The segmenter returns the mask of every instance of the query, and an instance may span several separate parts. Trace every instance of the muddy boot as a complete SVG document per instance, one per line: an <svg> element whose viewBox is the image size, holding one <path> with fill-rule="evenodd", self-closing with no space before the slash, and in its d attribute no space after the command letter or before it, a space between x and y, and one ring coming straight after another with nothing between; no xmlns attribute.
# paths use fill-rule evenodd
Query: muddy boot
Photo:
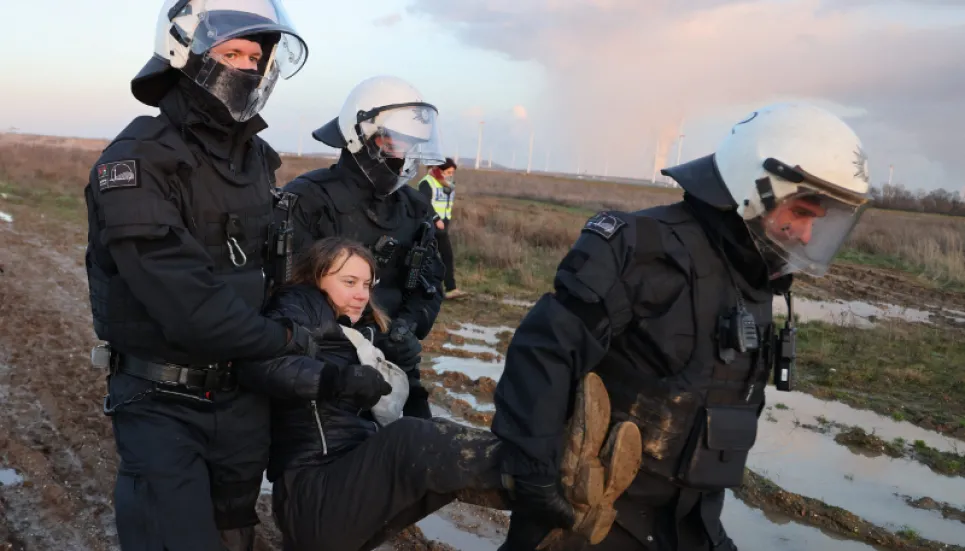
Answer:
<svg viewBox="0 0 965 551"><path fill-rule="evenodd" d="M561 480L567 497L576 512L576 522L569 533L582 535L593 544L599 543L608 533L616 517L613 503L627 489L639 470L642 454L642 442L639 430L634 423L623 422L614 426L607 437L610 414L609 398L601 379L595 373L589 373L582 382L576 398L574 413L569 425L567 445L561 464ZM568 532L554 529L537 548L543 549L563 538Z"/></svg>
<svg viewBox="0 0 965 551"><path fill-rule="evenodd" d="M588 373L581 382L576 395L573 414L568 424L566 446L561 460L560 475L566 497L573 505L594 506L602 501L605 489L605 476L604 467L599 457L605 438L610 419L610 403L608 394L602 381L596 373Z"/></svg>
<svg viewBox="0 0 965 551"><path fill-rule="evenodd" d="M631 484L640 469L642 454L642 440L638 427L630 422L623 422L614 426L600 456L606 475L606 482L601 500L584 511L577 506L577 521L573 529L574 532L586 537L591 545L599 544L606 536L616 518L615 502Z"/></svg>

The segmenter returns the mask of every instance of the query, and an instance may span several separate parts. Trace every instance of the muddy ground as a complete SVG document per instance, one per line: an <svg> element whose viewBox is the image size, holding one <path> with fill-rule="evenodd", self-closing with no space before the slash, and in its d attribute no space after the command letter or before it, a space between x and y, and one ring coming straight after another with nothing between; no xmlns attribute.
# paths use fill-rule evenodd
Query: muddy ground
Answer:
<svg viewBox="0 0 965 551"><path fill-rule="evenodd" d="M101 412L105 386L103 374L89 368L89 349L96 342L91 327L83 254L86 232L82 219L39 216L26 205L6 204L0 199L0 209L14 220L0 220L0 481L0 551L81 550L104 551L116 549L111 492L117 463L109 420ZM513 328L526 313L526 306L502 302L503 297L479 296L463 301L447 303L436 329L425 344L428 361L434 355L470 358L485 362L501 362ZM951 549L909 534L884 530L844 511L781 489L753 474L738 496L753 507L778 511L849 537L893 549ZM821 296L824 292L845 300L874 299L915 307L934 303L965 312L965 295L919 285L914 277L890 270L845 265L834 269L827 280L802 280L802 296ZM946 366L948 379L935 380L931 363L921 365L921 373L896 373L901 379L866 382L836 378L840 365L828 363L833 354L811 357L823 370L811 378L815 394L842 399L867 389L917 381L919 391L911 399L942 404L943 398L920 390L938 383L949 385L950 400L940 408L946 417L935 423L935 410L916 424L954 434L965 428L965 411L958 384L965 380ZM483 427L491 421L491 398L496 379L436 372L427 361L426 378L433 386L433 401L454 417ZM462 505L446 509L446 521L464 531L496 538L505 530L505 517ZM465 348L477 341L449 333L466 321L496 328L488 352ZM430 541L419 527L414 527L387 545L385 549L451 549L444 544ZM264 551L280 549L278 536L271 524L269 502L263 498L259 508L263 521L256 549ZM908 501L953 518L960 505L914 495ZM936 316L943 330L956 331L955 322ZM876 401L882 411L891 414L889 402ZM892 410L910 416L908 407ZM3 478L5 472L13 472L17 478Z"/></svg>

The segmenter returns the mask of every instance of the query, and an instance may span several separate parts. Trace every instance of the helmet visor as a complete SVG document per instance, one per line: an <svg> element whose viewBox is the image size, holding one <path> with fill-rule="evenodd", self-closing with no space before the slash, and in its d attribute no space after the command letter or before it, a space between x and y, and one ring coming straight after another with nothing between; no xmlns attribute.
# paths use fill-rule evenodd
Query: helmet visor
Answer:
<svg viewBox="0 0 965 551"><path fill-rule="evenodd" d="M227 41L242 38L257 42L262 46L261 74L266 77L272 72L287 80L301 69L307 58L307 46L295 29L279 0L192 0L183 5L171 18L172 32L178 41L187 46L195 56L202 56Z"/></svg>
<svg viewBox="0 0 965 551"><path fill-rule="evenodd" d="M428 104L414 104L382 110L370 122L378 127L367 143L377 148L376 152L380 157L388 159L403 159L417 161L429 166L441 164L446 160L441 150L436 122L437 114L436 108ZM360 121L364 125L369 121Z"/></svg>
<svg viewBox="0 0 965 551"><path fill-rule="evenodd" d="M766 262L772 279L796 272L802 272L818 277L825 275L833 259L849 236L865 210L866 203L858 205L840 200L802 185L799 192L788 195L759 216L747 221L749 231Z"/></svg>

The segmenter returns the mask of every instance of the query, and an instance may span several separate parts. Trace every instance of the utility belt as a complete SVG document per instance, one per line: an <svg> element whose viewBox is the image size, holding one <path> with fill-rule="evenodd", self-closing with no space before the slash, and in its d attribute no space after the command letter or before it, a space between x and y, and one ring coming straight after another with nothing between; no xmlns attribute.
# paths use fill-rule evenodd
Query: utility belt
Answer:
<svg viewBox="0 0 965 551"><path fill-rule="evenodd" d="M109 345L101 345L93 348L91 357L93 367L107 370L110 376L119 373L155 383L154 387L127 400L120 404L110 405L110 396L105 396L104 407L104 414L111 415L122 406L150 396L164 400L186 403L196 406L213 406L212 395L215 391L231 392L237 388L237 375L230 365L218 364L187 366L169 363L152 362L112 350Z"/></svg>

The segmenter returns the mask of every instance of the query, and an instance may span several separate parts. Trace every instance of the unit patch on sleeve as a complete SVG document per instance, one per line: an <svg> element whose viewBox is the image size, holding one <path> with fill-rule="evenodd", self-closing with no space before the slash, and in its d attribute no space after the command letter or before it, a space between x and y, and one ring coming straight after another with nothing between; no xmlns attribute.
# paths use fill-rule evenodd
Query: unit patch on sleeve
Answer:
<svg viewBox="0 0 965 551"><path fill-rule="evenodd" d="M99 190L103 192L119 188L128 188L139 187L138 169L136 160L125 160L121 161L101 164L96 167L99 186Z"/></svg>
<svg viewBox="0 0 965 551"><path fill-rule="evenodd" d="M626 225L626 222L607 212L600 212L588 220L582 230L595 233L601 236L609 241L616 232Z"/></svg>

